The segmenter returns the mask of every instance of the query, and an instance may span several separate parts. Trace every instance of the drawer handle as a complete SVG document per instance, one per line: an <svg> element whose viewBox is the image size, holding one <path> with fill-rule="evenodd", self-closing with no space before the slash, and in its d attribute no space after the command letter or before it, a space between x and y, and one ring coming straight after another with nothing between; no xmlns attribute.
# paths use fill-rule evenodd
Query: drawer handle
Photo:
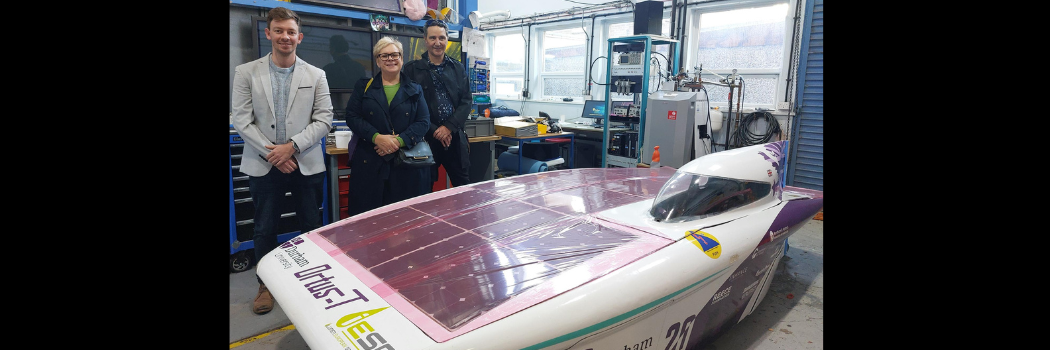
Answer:
<svg viewBox="0 0 1050 350"><path fill-rule="evenodd" d="M236 222L237 226L250 224L254 223L254 219L249 219L245 220L238 221ZM285 213L280 216L281 219L283 219L296 216L295 215L294 211L289 213Z"/></svg>

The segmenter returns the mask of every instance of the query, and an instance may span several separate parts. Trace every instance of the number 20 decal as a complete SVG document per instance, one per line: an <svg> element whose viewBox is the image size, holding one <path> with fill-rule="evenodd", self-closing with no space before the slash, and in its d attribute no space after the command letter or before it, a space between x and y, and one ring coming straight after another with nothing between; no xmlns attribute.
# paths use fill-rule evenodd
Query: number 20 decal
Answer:
<svg viewBox="0 0 1050 350"><path fill-rule="evenodd" d="M688 342L689 329L692 329L692 322L696 316L694 315L689 315L681 324L677 322L673 324L668 328L665 338L667 341L667 345L664 350L684 350Z"/></svg>

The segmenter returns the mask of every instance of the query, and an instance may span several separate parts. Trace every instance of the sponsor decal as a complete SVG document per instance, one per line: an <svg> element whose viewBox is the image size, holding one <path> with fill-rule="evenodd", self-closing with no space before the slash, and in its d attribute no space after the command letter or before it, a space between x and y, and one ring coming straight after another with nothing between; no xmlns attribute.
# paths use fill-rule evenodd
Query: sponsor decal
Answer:
<svg viewBox="0 0 1050 350"><path fill-rule="evenodd" d="M715 260L720 256L721 250L721 246L718 240L713 236L705 232L698 230L693 231L688 231L685 233L686 239L691 242L699 248L707 255Z"/></svg>
<svg viewBox="0 0 1050 350"><path fill-rule="evenodd" d="M772 266L771 264L769 265L767 265L761 269L757 270L755 274L756 277L760 276L768 269Z"/></svg>
<svg viewBox="0 0 1050 350"><path fill-rule="evenodd" d="M778 142L768 143L758 152L765 160L769 161L775 171L769 172L770 177L773 177L773 187L776 198L782 198L783 189L783 185L781 182L781 176L784 172L785 160L785 149L787 142L785 141L780 141Z"/></svg>
<svg viewBox="0 0 1050 350"><path fill-rule="evenodd" d="M371 350L396 350L374 327L370 325L366 319L379 313L389 307L383 307L375 309L352 313L346 315L340 318L334 325L340 329L338 333L342 336L337 335L336 331L331 327L331 323L324 325L336 338L343 347L347 348L343 339L345 339L353 344L356 349Z"/></svg>
<svg viewBox="0 0 1050 350"><path fill-rule="evenodd" d="M788 226L786 226L782 228L775 231L770 230L768 233L770 237L770 240L774 240L779 237L788 232Z"/></svg>
<svg viewBox="0 0 1050 350"><path fill-rule="evenodd" d="M747 267L743 267L743 268L736 272L729 278L727 282L733 281L733 280L746 272L748 268Z"/></svg>
<svg viewBox="0 0 1050 350"><path fill-rule="evenodd" d="M630 345L626 345L624 346L624 350L643 350L649 348L652 344L653 339L654 338L650 337L640 342L633 345L633 347Z"/></svg>
<svg viewBox="0 0 1050 350"><path fill-rule="evenodd" d="M712 299L711 304L713 305L717 303L728 296L731 290L732 286L730 286L725 289L715 294Z"/></svg>
<svg viewBox="0 0 1050 350"><path fill-rule="evenodd" d="M768 247L767 245L764 245L760 247L757 247L751 256L752 260L757 258L757 256L764 254Z"/></svg>
<svg viewBox="0 0 1050 350"><path fill-rule="evenodd" d="M745 299L751 295L755 290L760 280L756 280L744 289L741 295L740 300Z"/></svg>
<svg viewBox="0 0 1050 350"><path fill-rule="evenodd" d="M275 254L275 256L283 267L286 269L290 268L292 265L285 259L283 254L277 253L279 254Z"/></svg>
<svg viewBox="0 0 1050 350"><path fill-rule="evenodd" d="M739 307L733 308L736 302L731 301L732 305L724 304L714 309L707 304L703 304L695 314L686 315L685 319L670 325L665 332L666 345L664 350L680 350L693 348L704 338L713 333L706 333L710 330L715 333L719 332L717 328L713 330L709 327L721 327L727 316L726 312L732 313L736 315L727 315L730 319L739 317ZM710 305L728 297L731 293L732 286L725 286L726 288L712 296Z"/></svg>
<svg viewBox="0 0 1050 350"><path fill-rule="evenodd" d="M309 261L305 258L303 254L297 250L295 246L303 242L303 239L299 237L293 237L293 238L280 245L279 248L284 249L284 251L299 267L303 267L309 264Z"/></svg>
<svg viewBox="0 0 1050 350"><path fill-rule="evenodd" d="M344 299L349 297L333 283L335 276L325 276L323 272L332 269L328 264L313 267L294 273L295 277L302 281L306 282L303 286L313 295L315 299L323 299L328 305L324 308L327 310L341 305L360 300L366 302L370 301L357 289L350 290L356 295L356 298L345 300ZM336 298L337 295L342 298ZM333 291L335 295L332 295Z"/></svg>
<svg viewBox="0 0 1050 350"><path fill-rule="evenodd" d="M293 237L293 238L283 243L279 246L280 248L285 249L292 247L292 246L300 244L304 242L302 238L300 237Z"/></svg>
<svg viewBox="0 0 1050 350"><path fill-rule="evenodd" d="M344 350L351 350L351 348L347 346L346 342L344 342L343 338L339 336L331 325L330 323L325 325L325 327L333 336Z"/></svg>

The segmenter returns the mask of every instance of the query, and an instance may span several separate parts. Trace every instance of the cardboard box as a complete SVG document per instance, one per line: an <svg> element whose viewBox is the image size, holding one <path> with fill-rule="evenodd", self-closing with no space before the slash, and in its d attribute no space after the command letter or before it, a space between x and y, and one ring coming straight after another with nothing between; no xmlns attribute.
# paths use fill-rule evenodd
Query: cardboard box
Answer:
<svg viewBox="0 0 1050 350"><path fill-rule="evenodd" d="M497 124L495 126L496 135L515 137L535 136L538 135L538 129L536 123L528 123L518 121L520 122L509 122Z"/></svg>

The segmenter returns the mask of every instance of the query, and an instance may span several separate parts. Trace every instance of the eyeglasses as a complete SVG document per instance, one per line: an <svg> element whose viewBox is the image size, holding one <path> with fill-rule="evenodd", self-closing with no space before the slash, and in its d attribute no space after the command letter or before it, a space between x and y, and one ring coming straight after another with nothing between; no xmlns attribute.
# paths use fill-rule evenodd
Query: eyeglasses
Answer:
<svg viewBox="0 0 1050 350"><path fill-rule="evenodd" d="M383 60L396 60L401 58L401 53L397 52L392 53L386 54L387 53L377 55L377 58L379 58Z"/></svg>

